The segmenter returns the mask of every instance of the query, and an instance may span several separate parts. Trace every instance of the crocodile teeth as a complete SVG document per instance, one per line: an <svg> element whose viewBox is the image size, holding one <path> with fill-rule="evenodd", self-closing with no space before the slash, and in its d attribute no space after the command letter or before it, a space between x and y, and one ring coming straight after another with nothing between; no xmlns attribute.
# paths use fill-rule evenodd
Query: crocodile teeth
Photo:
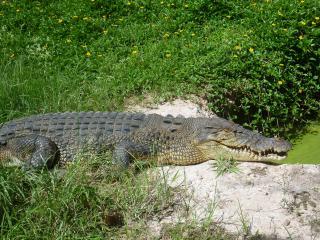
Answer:
<svg viewBox="0 0 320 240"><path fill-rule="evenodd" d="M256 152L247 147L242 147L238 148L226 148L232 153L238 155L243 155L243 157L247 156L249 158L256 160L281 160L285 158L287 156L280 154L282 153L277 153L274 149L270 149L263 151Z"/></svg>

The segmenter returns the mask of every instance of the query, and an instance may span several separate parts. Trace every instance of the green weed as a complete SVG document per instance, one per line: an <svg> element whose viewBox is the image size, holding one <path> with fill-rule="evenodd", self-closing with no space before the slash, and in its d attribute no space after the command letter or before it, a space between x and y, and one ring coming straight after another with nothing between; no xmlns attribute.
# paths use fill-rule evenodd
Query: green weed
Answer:
<svg viewBox="0 0 320 240"><path fill-rule="evenodd" d="M160 239L168 239L173 240L184 239L188 240L195 239L200 239L207 240L211 239L215 240L230 239L234 239L235 236L230 235L232 234L225 233L227 232L216 223L212 222L205 223L200 225L194 222L189 222L191 223L186 223L166 226L163 231L161 236L162 238Z"/></svg>
<svg viewBox="0 0 320 240"><path fill-rule="evenodd" d="M237 161L232 158L228 158L220 157L220 158L214 161L213 166L216 172L217 172L217 176L219 176L223 175L227 173L235 173L239 172L239 169L237 165L238 165Z"/></svg>

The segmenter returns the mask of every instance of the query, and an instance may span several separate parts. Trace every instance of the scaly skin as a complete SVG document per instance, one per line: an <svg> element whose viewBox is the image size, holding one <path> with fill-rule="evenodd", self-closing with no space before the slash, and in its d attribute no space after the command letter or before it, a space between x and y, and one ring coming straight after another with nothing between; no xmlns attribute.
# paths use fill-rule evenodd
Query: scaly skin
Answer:
<svg viewBox="0 0 320 240"><path fill-rule="evenodd" d="M28 168L33 167L42 167L46 166L50 168L57 164L62 165L73 160L80 151L88 151L96 153L113 150L113 161L126 167L133 158L154 159L160 164L190 165L200 163L212 159L217 159L223 157L243 161L261 161L280 160L285 158L287 152L291 147L290 143L284 140L272 138L267 138L257 133L248 130L230 121L220 118L188 118L167 116L163 117L156 114L147 115L139 113L92 112L68 112L37 115L8 122L0 126L0 162L6 165L22 165Z"/></svg>

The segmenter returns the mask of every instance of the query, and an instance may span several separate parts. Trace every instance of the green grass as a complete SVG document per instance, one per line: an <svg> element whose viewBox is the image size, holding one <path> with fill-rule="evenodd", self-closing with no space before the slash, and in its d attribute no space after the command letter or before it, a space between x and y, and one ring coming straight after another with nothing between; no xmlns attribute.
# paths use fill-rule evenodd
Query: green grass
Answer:
<svg viewBox="0 0 320 240"><path fill-rule="evenodd" d="M213 166L216 172L217 172L217 176L221 176L227 173L236 173L240 171L238 167L237 166L238 162L232 158L222 157L222 156L218 159L214 161Z"/></svg>
<svg viewBox="0 0 320 240"><path fill-rule="evenodd" d="M24 172L18 169L10 168L1 168L0 184L0 231L1 239L99 239L116 239L126 235L128 238L145 237L150 234L145 221L152 216L160 215L163 210L170 208L173 203L173 195L174 191L160 181L155 182L155 178L141 171L138 165L134 166L126 171L117 169L108 161L109 157L94 158L89 156L84 156L77 163L70 166L65 170L46 171L37 173L31 172Z"/></svg>
<svg viewBox="0 0 320 240"><path fill-rule="evenodd" d="M318 117L320 105L319 62L320 10L318 0L270 1L187 0L169 1L41 0L36 1L18 0L5 0L0 3L0 122L35 113L62 111L98 110L121 110L128 99L148 95L163 99L186 96L195 94L207 100L211 109L219 115L231 119L249 128L258 130L269 136L277 135L293 139L304 130L301 126ZM145 224L146 220L172 205L172 190L137 173L135 168L119 173L111 169L107 158L90 158L69 167L62 178L58 171L29 174L16 169L0 169L0 234L3 239L64 239L71 238L75 239L124 238L142 238L149 236ZM204 239L229 238L222 232L214 233L211 223L170 226L163 234L170 239L182 239L186 232ZM109 227L109 222L113 215L117 218L117 212L124 223L123 227ZM224 172L226 165L221 165Z"/></svg>
<svg viewBox="0 0 320 240"><path fill-rule="evenodd" d="M319 108L319 41L320 31L319 6L317 0L299 1L229 1L225 0L213 1L206 0L188 1L112 1L94 0L24 1L2 1L0 13L0 102L0 122L19 116L42 112L73 110L121 110L125 100L131 97L151 94L161 98L166 98L196 94L208 100L210 108L221 116L231 118L247 127L262 131L267 135L279 135L285 137L295 137L305 123L309 120L317 116Z"/></svg>

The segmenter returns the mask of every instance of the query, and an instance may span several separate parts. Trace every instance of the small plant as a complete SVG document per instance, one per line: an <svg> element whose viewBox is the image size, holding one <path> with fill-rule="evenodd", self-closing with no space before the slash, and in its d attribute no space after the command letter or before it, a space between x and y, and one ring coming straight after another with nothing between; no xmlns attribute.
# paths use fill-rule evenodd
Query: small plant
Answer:
<svg viewBox="0 0 320 240"><path fill-rule="evenodd" d="M213 165L217 173L217 176L221 176L227 173L235 173L239 172L239 168L237 166L237 161L232 158L225 158L221 156L220 158L214 161Z"/></svg>
<svg viewBox="0 0 320 240"><path fill-rule="evenodd" d="M244 239L245 239L252 235L252 230L251 232L252 226L251 224L246 217L243 212L239 201L238 200L239 210L238 212L241 224L241 229L243 237L244 235Z"/></svg>
<svg viewBox="0 0 320 240"><path fill-rule="evenodd" d="M190 240L194 239L213 240L228 240L235 239L235 237L228 233L220 226L218 224L211 221L210 223L206 222L199 223L192 221L188 221L190 222L172 225L168 225L163 228L161 235L161 239L183 239Z"/></svg>

